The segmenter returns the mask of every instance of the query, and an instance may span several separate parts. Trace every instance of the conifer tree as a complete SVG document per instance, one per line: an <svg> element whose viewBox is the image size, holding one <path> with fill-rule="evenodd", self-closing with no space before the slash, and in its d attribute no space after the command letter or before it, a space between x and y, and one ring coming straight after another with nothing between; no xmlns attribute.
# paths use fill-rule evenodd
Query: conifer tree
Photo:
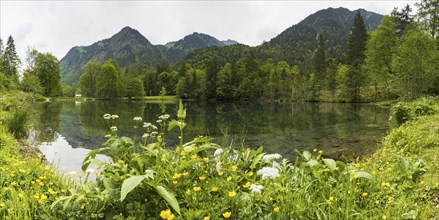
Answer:
<svg viewBox="0 0 439 220"><path fill-rule="evenodd" d="M364 20L362 16L358 10L354 18L353 24L348 38L348 49L347 53L348 57L348 63L350 66L349 72L347 74L347 87L350 91L347 93L350 96L345 98L351 101L360 101L360 89L363 84L365 80L360 68L363 63L364 63L365 57L366 44L368 39L368 36Z"/></svg>

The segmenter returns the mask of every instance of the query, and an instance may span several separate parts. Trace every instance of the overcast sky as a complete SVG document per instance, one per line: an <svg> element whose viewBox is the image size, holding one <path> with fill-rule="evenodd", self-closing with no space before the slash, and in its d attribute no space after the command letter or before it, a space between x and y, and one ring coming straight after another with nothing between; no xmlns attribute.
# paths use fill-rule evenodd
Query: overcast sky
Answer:
<svg viewBox="0 0 439 220"><path fill-rule="evenodd" d="M0 36L6 45L7 36L12 35L18 52L22 60L24 60L26 48L30 46L42 52L51 52L60 59L74 46L85 46L112 36L126 26L130 26L136 29L141 33L153 44L162 44L180 39L189 34L196 32L209 34L221 40L232 39L242 43L254 46L270 40L287 28L299 22L316 11L330 7L343 7L353 10L361 8L383 14L389 14L394 7L402 7L407 4L414 5L415 1L373 1L369 0L339 1L316 1L312 0L304 1L291 0L277 1L191 1L187 0L173 1L91 1L87 0L75 1L32 1L0 0Z"/></svg>

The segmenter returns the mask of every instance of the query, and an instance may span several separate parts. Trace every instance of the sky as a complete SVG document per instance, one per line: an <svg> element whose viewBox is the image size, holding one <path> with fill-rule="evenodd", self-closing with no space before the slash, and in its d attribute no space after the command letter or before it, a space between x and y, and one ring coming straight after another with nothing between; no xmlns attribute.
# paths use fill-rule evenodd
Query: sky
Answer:
<svg viewBox="0 0 439 220"><path fill-rule="evenodd" d="M244 44L255 46L276 36L283 31L321 9L343 7L353 10L361 8L382 14L389 14L395 6L401 8L407 4L413 5L419 1L407 0L380 1L372 0L353 0L335 1L323 0L319 1L313 0L301 1L297 0L269 1L260 0L256 1L217 0L213 1L192 0L166 1L145 1L141 0L129 1L100 1L82 0L48 1L0 0L0 35L4 45L9 35L14 38L17 51L22 61L25 59L28 46L42 52L51 52L60 60L73 46L88 46L99 40L109 38L126 26L136 29L142 34L153 44L165 44L171 41L176 41L193 32L205 33L215 37L220 40L232 39Z"/></svg>

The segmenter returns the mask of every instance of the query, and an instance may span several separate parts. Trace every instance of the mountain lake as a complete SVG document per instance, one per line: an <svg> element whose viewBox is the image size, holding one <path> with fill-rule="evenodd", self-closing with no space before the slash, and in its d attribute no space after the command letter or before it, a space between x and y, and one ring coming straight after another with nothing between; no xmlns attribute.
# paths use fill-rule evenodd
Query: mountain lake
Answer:
<svg viewBox="0 0 439 220"><path fill-rule="evenodd" d="M388 119L389 115L389 108L368 104L336 103L270 103L248 102L183 102L187 110L186 125L184 132L184 141L187 142L200 135L212 137L214 142L224 146L257 148L263 146L266 153L278 153L291 161L295 161L298 155L296 151L312 150L316 149L323 150L323 156L343 160L351 160L358 157L368 157L375 151L378 143L386 134L389 129ZM176 119L178 108L178 101L158 101L130 100L116 101L88 100L35 102L31 108L32 127L29 138L32 143L40 148L48 161L58 166L61 171L79 171L85 155L92 149L100 148L107 139L105 135L110 133L110 126L107 121L103 119L103 115L107 113L120 116L116 121L118 136L127 136L137 140L141 139L144 129L139 122L139 128L134 129L135 122L133 118L137 116L141 116L144 122L150 122L154 124L160 115L169 114L172 119ZM178 144L179 130L176 128L165 135L166 147L173 148ZM102 154L97 158L106 159Z"/></svg>

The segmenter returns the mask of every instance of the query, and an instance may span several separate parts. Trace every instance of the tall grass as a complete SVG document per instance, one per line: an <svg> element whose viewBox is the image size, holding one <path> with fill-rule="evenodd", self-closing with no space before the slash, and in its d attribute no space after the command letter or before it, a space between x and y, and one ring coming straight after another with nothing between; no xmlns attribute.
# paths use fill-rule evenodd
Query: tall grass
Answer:
<svg viewBox="0 0 439 220"><path fill-rule="evenodd" d="M21 108L16 108L10 117L6 120L6 124L9 132L14 135L14 137L18 138L22 138L26 136L28 133L28 125L27 127L29 117L28 116L28 112Z"/></svg>

